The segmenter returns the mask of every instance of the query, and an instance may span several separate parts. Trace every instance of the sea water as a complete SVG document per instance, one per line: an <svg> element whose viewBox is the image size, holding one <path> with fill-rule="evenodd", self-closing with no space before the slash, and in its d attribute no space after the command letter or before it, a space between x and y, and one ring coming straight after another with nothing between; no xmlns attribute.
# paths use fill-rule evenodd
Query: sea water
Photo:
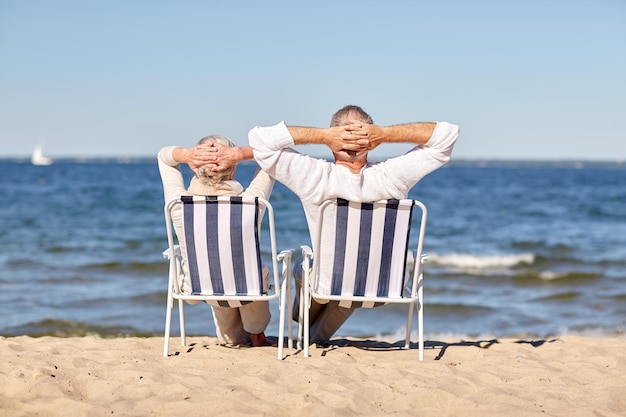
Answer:
<svg viewBox="0 0 626 417"><path fill-rule="evenodd" d="M426 336L494 337L549 337L569 333L599 335L624 335L626 314L626 164L484 163L454 162L424 178L409 195L426 203L429 211L425 247L430 259L425 267L424 304ZM0 243L0 335L79 335L93 333L104 335L162 335L164 324L168 265L161 255L167 244L163 211L163 193L155 159L130 161L59 161L50 166L34 166L26 161L0 160ZM342 327L338 334L359 337L388 337L401 339L406 317L405 307L388 306L372 309L359 309ZM270 199L276 211L278 250L310 243L302 208L296 195L278 183ZM215 336L215 331L209 305L201 304L186 308L188 334ZM256 166L243 163L237 168L237 179L247 185ZM273 302L269 336L278 334L278 305Z"/></svg>

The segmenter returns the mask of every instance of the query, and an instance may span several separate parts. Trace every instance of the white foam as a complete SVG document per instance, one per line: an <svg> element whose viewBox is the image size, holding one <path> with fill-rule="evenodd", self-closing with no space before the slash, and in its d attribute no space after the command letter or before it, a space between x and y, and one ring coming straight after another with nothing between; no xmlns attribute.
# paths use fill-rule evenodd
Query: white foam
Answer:
<svg viewBox="0 0 626 417"><path fill-rule="evenodd" d="M522 264L532 264L535 260L535 255L531 253L504 255L484 255L462 254L438 254L428 253L429 263L465 269L475 269L508 268Z"/></svg>
<svg viewBox="0 0 626 417"><path fill-rule="evenodd" d="M547 281L554 280L564 277L568 275L567 273L562 273L550 271L544 271L539 274L540 278Z"/></svg>
<svg viewBox="0 0 626 417"><path fill-rule="evenodd" d="M489 333L471 334L455 332L429 332L424 334L424 338L429 341L438 340L464 340L468 341L475 340L491 340L501 338L544 338L549 337L546 335L528 335L524 336L507 334L499 336L493 333ZM561 327L557 333L549 336L552 338L570 335L588 337L603 337L626 338L626 330L623 328L609 329L598 327L591 327L579 330L573 330L566 327ZM394 333L385 335L377 334L376 338L380 339L397 340L404 340L406 329L405 327L399 327ZM412 329L410 339L413 343L417 341L417 329Z"/></svg>
<svg viewBox="0 0 626 417"><path fill-rule="evenodd" d="M427 340L449 340L453 339L466 340L491 340L497 337L491 333L484 333L472 335L464 333L452 332L432 332L430 333L425 333L423 337ZM406 327L399 327L394 333L383 335L379 333L374 337L378 339L399 340L404 340L406 333ZM410 339L413 343L417 340L418 335L416 329L412 329Z"/></svg>

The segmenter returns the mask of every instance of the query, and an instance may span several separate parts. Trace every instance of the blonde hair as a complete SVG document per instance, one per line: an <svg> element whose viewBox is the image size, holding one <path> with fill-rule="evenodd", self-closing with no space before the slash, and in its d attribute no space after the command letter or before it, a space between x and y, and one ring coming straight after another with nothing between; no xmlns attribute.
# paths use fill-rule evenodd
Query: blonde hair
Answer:
<svg viewBox="0 0 626 417"><path fill-rule="evenodd" d="M206 167L202 166L197 169L196 175L199 181L204 185L214 187L226 179L230 178L235 168L234 166L220 172L213 172L210 167ZM205 137L199 140L197 144L202 144L212 142L221 144L230 147L236 147L237 145L225 136L213 134Z"/></svg>

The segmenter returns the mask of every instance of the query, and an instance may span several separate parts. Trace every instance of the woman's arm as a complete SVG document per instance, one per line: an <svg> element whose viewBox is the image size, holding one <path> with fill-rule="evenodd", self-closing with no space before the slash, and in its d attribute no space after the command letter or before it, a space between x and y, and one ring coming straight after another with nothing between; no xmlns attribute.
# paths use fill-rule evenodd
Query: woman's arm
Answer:
<svg viewBox="0 0 626 417"><path fill-rule="evenodd" d="M268 174L264 171L259 168L255 172L254 176L246 190L241 195L250 196L257 196L269 200L273 187L275 180Z"/></svg>
<svg viewBox="0 0 626 417"><path fill-rule="evenodd" d="M164 193L164 199L166 203L182 195L186 194L186 190L182 173L180 170L179 163L174 157L174 153L177 152L176 149L181 149L174 146L169 146L161 149L158 154L158 166L162 182Z"/></svg>

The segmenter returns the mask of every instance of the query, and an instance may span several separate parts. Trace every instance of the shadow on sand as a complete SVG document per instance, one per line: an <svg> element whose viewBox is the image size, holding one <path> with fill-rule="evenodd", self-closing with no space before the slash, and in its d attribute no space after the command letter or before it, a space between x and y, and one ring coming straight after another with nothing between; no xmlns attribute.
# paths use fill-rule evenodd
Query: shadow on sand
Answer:
<svg viewBox="0 0 626 417"><path fill-rule="evenodd" d="M359 349L377 351L392 351L405 349L403 340L392 343L366 339L364 340L340 339L332 339L331 342L322 346L325 350L322 354L323 357L328 351L343 347L355 347ZM488 349L495 344L502 343L497 339L489 340L465 341L454 342L430 341L424 341L424 349L440 350L434 360L439 360L443 358L448 348L461 347L473 347L483 349ZM539 347L547 343L552 343L560 339L556 338L548 340L544 339L534 340L517 340L506 343L528 344L534 347ZM411 343L409 348L417 350L417 343Z"/></svg>

